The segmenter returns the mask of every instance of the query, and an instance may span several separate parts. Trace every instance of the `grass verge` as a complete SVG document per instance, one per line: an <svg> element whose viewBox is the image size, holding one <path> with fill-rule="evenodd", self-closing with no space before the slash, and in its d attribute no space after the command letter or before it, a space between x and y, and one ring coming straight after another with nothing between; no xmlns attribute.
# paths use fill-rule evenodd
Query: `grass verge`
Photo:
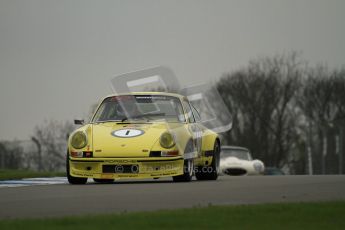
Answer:
<svg viewBox="0 0 345 230"><path fill-rule="evenodd" d="M62 172L42 172L23 170L19 170L5 169L1 169L0 172L0 180L6 180L21 179L25 178L44 177L49 177L62 176L66 176L66 173Z"/></svg>
<svg viewBox="0 0 345 230"><path fill-rule="evenodd" d="M44 229L84 230L93 229L139 229L143 230L148 229L239 229L253 229L257 230L266 229L309 229L314 230L323 229L345 229L345 201L339 201L337 202L301 203L267 204L259 205L223 206L211 206L203 208L196 208L167 211L144 212L107 215L42 219L20 220L4 220L0 221L0 229L24 229L28 230L33 229L37 230Z"/></svg>

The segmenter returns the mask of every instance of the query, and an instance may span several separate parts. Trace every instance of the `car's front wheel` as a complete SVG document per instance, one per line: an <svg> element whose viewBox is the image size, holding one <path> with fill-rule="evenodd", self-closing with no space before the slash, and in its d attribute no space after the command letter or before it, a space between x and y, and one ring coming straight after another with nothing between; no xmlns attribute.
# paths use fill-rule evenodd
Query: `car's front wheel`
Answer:
<svg viewBox="0 0 345 230"><path fill-rule="evenodd" d="M201 166L197 168L196 167L195 174L197 180L217 180L219 172L220 158L220 145L218 141L216 141L214 145L213 153L212 162L210 166Z"/></svg>
<svg viewBox="0 0 345 230"><path fill-rule="evenodd" d="M194 159L190 158L192 159L185 159L184 162L184 167L183 174L178 176L173 176L173 181L176 182L188 182L192 180L193 175L194 163ZM185 153L191 153L194 149L193 150L193 145L191 141L187 144L186 150L185 148Z"/></svg>
<svg viewBox="0 0 345 230"><path fill-rule="evenodd" d="M173 176L173 181L176 182L188 182L192 180L193 174L194 163L193 159L185 159L184 162L184 173L181 175L177 176Z"/></svg>
<svg viewBox="0 0 345 230"><path fill-rule="evenodd" d="M66 161L66 171L68 182L71 184L86 184L87 180L87 178L83 178L71 176L70 173L69 156L67 152Z"/></svg>

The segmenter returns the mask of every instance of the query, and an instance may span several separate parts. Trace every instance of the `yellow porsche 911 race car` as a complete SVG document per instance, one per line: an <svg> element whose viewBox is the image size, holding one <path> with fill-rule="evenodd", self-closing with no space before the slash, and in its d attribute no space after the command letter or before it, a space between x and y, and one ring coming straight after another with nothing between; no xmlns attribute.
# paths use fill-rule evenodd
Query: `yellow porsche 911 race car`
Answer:
<svg viewBox="0 0 345 230"><path fill-rule="evenodd" d="M75 123L83 125L70 135L68 142L67 159L67 176L70 184L85 184L88 178L93 178L95 182L111 182L117 179L133 179L171 177L177 182L183 181L187 182L192 180L194 174L198 180L216 180L219 172L220 152L220 140L216 133L204 127L200 122L200 116L198 112L190 103L186 97L178 94L155 92L147 92L143 93L134 93L106 96L97 108L90 122L86 124L81 120L76 120Z"/></svg>

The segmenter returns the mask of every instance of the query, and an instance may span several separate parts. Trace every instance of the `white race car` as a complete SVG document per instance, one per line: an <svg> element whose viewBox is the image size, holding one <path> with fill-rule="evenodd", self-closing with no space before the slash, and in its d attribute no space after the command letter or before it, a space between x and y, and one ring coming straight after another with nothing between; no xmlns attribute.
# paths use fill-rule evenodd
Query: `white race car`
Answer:
<svg viewBox="0 0 345 230"><path fill-rule="evenodd" d="M220 169L222 173L233 176L248 175L263 175L265 167L263 162L259 160L253 160L250 152L247 148L235 146L224 146L221 148L220 163Z"/></svg>

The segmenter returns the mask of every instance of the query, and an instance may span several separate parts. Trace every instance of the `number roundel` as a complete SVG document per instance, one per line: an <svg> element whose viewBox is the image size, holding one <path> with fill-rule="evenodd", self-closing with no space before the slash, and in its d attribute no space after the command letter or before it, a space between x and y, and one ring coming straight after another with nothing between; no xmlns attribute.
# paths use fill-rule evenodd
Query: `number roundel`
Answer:
<svg viewBox="0 0 345 230"><path fill-rule="evenodd" d="M139 136L145 133L144 132L143 130L135 129L122 129L114 131L111 134L116 137L127 138L129 138Z"/></svg>

